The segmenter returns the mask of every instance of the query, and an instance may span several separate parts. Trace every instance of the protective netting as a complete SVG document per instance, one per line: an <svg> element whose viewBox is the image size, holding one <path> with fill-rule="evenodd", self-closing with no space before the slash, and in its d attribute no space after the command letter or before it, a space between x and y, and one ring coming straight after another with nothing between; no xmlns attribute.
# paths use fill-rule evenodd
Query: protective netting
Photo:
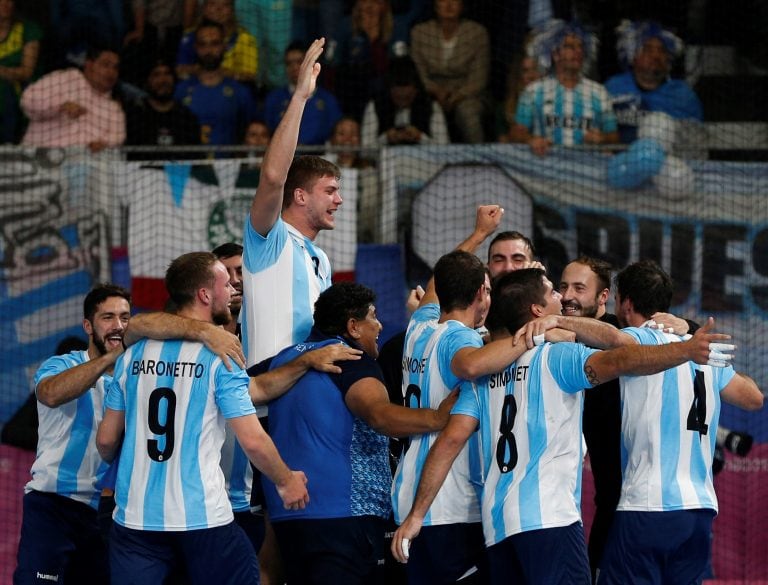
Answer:
<svg viewBox="0 0 768 585"><path fill-rule="evenodd" d="M702 323L710 314L738 343L736 367L768 388L768 162L768 124L764 107L767 85L765 44L756 41L768 32L765 6L758 2L731 2L727 11L713 3L691 1L672 8L626 2L610 6L611 15L575 2L580 22L603 40L589 74L603 82L619 71L614 30L621 18L653 17L676 32L688 46L673 64L672 75L687 81L701 99L704 122L649 116L639 132L642 141L628 150L553 146L546 156L536 156L526 144L498 144L515 118L506 114L507 77L525 42L528 2L466 2L465 13L486 27L489 35L488 73L481 124L484 144L387 146L380 123L372 132L373 140L364 151L339 142L312 149L342 163L342 206L335 231L322 233L317 243L328 252L337 278L354 278L376 289L384 340L405 326L403 303L410 287L426 282L431 264L470 233L478 203L500 203L506 211L501 227L530 235L554 282L567 262L583 254L605 259L617 269L642 258L656 259L672 276L677 287L672 312ZM128 112L128 136L145 136L144 145L167 146L167 150L89 148L87 143L99 140L98 116L85 125L96 133L79 147L43 149L37 144L4 147L0 152L0 338L0 423L6 432L33 426L22 417L7 425L30 395L33 372L66 336L85 337L82 327L82 297L96 282L111 281L131 288L135 310L161 309L165 300L162 279L166 266L179 254L241 240L244 222L259 178L260 153L172 149L176 143L134 109L160 41L149 33L120 51L124 66L121 106ZM261 2L237 0L237 17L258 41L258 63L241 63L251 74L243 80L254 106L246 118L266 118L266 95L284 83L283 49L297 30L310 39L318 30L330 36L322 83L339 97L340 111L362 121L365 107L388 80L377 54L356 53L351 8L344 3L295 2L292 10L264 10ZM751 451L745 458L726 450L724 469L715 479L721 506L713 538L713 573L719 580L767 579L768 420L764 411L748 413L723 405L720 426L755 437ZM0 582L10 582L19 530L22 488L27 479L33 453L2 445L0 471ZM73 15L39 13L44 37L39 73L60 65L69 52L76 56L97 26L57 26ZM411 27L433 17L426 2L393 2L394 22L383 53L391 59L408 51ZM41 100L59 104L82 95L63 86ZM244 117L234 117L231 137L220 144L242 144ZM585 473L584 514L587 526L592 512L590 474ZM446 130L453 143L463 139L463 126L449 117ZM195 143L212 144L210 124L202 120ZM128 16L114 27L116 38L132 29ZM20 117L10 140L23 136L24 122ZM227 101L214 103L214 111L234 107ZM164 53L172 62L178 55L173 47ZM149 19L146 31L160 29Z"/></svg>

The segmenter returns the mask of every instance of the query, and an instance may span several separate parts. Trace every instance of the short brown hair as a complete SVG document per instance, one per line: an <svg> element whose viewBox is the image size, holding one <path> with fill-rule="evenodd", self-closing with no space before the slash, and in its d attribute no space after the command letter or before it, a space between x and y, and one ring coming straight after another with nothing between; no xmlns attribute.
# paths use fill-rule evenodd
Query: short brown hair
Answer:
<svg viewBox="0 0 768 585"><path fill-rule="evenodd" d="M608 262L588 256L582 255L572 262L574 262L589 267L592 272L596 275L598 281L599 291L611 288L611 266Z"/></svg>
<svg viewBox="0 0 768 585"><path fill-rule="evenodd" d="M340 170L336 165L318 156L312 155L304 155L294 159L289 169L284 188L284 195L282 208L286 209L293 203L293 194L296 188L300 188L306 191L310 191L316 180L322 177L333 177L340 180Z"/></svg>
<svg viewBox="0 0 768 585"><path fill-rule="evenodd" d="M182 255L173 260L166 272L165 279L165 285L171 299L178 309L182 308L192 303L199 288L213 285L214 275L212 268L213 264L219 260L212 252L193 252Z"/></svg>

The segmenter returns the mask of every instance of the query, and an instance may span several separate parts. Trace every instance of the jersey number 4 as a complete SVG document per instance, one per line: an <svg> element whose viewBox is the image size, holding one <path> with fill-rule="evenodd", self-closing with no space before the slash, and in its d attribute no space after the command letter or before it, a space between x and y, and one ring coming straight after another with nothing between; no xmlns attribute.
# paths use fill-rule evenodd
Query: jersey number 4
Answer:
<svg viewBox="0 0 768 585"><path fill-rule="evenodd" d="M512 432L517 412L517 405L513 394L505 395L502 407L501 418L499 429L500 436L496 448L496 461L500 471L502 474L507 473L513 470L517 464L518 460L518 452L514 435Z"/></svg>
<svg viewBox="0 0 768 585"><path fill-rule="evenodd" d="M148 408L148 426L150 431L157 436L164 437L164 448L159 448L160 441L156 439L147 440L147 449L149 457L154 461L163 462L168 460L173 453L175 440L174 428L176 397L172 389L163 387L156 389L150 394Z"/></svg>
<svg viewBox="0 0 768 585"><path fill-rule="evenodd" d="M693 386L694 396L687 418L687 430L697 431L702 435L707 435L708 430L708 426L705 421L707 412L706 399L707 394L704 373L700 370L696 370L694 382Z"/></svg>

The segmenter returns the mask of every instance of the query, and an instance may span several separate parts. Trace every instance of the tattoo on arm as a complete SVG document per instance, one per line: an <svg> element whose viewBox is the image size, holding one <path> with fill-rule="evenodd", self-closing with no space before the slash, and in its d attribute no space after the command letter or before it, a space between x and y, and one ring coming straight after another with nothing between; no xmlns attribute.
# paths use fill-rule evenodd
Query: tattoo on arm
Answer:
<svg viewBox="0 0 768 585"><path fill-rule="evenodd" d="M593 386L599 385L601 383L597 373L592 366L586 364L584 367L585 375L586 373L587 378L592 385Z"/></svg>

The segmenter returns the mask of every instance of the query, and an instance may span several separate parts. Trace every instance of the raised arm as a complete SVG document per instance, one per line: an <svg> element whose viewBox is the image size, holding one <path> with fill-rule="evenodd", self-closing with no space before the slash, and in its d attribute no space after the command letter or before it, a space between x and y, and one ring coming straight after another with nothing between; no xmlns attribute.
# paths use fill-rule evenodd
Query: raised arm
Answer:
<svg viewBox="0 0 768 585"><path fill-rule="evenodd" d="M227 419L241 446L253 464L275 484L286 509L303 509L309 501L309 497L306 486L307 480L303 472L290 470L280 456L272 440L263 429L256 415L252 414L240 417Z"/></svg>
<svg viewBox="0 0 768 585"><path fill-rule="evenodd" d="M455 249L471 253L475 253L477 249L485 240L489 236L495 232L499 225L504 213L504 209L495 204L478 206L476 213L476 220L473 232L463 241ZM436 303L438 301L434 285L434 278L430 278L425 293L420 302L420 306L430 303Z"/></svg>
<svg viewBox="0 0 768 585"><path fill-rule="evenodd" d="M296 89L282 118L276 129L264 156L259 184L250 209L250 221L254 230L263 236L269 232L279 217L282 206L284 186L296 149L300 124L306 103L315 91L316 83L321 67L318 60L323 51L324 38L314 41L307 51L302 62Z"/></svg>
<svg viewBox="0 0 768 585"><path fill-rule="evenodd" d="M341 369L335 362L350 360L359 360L362 351L340 343L334 343L305 353L286 364L250 379L249 392L251 399L255 405L260 405L276 399L289 390L308 370L313 369L329 373L340 373Z"/></svg>
<svg viewBox="0 0 768 585"><path fill-rule="evenodd" d="M409 542L418 535L422 526L424 517L442 485L455 459L477 426L477 420L467 415L456 414L451 416L447 425L438 437L430 450L424 465L419 482L418 489L410 512L396 532L392 540L391 549L393 555L398 562L405 563L408 559L408 545L403 542Z"/></svg>
<svg viewBox="0 0 768 585"><path fill-rule="evenodd" d="M364 421L375 430L381 434L395 438L440 431L445 427L449 417L451 408L455 402L457 396L456 392L450 394L440 405L438 410L426 408L411 408L391 403L385 386L377 378L367 377L356 381L348 390L345 397L346 405L353 414Z"/></svg>
<svg viewBox="0 0 768 585"><path fill-rule="evenodd" d="M729 340L729 335L710 333L714 326L714 320L710 317L706 325L700 328L689 341L659 345L633 345L594 353L587 359L584 368L590 383L594 386L623 375L651 375L677 366L688 361L693 361L700 364L708 364L712 351L709 344Z"/></svg>
<svg viewBox="0 0 768 585"><path fill-rule="evenodd" d="M245 364L245 357L239 339L219 326L209 323L162 312L141 313L131 318L123 339L124 345L129 346L142 338L148 338L160 340L171 339L182 339L204 343L209 349L220 357L227 369L231 370L230 358L243 368Z"/></svg>

